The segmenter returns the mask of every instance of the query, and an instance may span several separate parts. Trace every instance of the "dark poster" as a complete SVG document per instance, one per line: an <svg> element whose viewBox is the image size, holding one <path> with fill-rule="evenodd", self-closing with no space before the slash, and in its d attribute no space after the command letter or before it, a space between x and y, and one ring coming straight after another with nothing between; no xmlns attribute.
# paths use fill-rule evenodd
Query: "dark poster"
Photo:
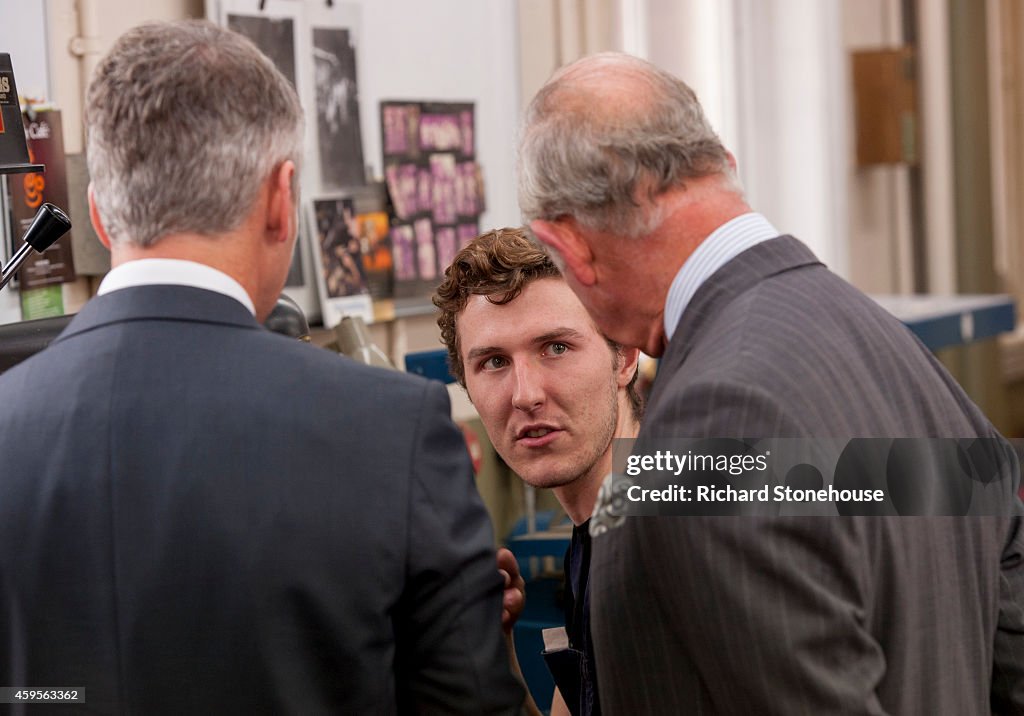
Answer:
<svg viewBox="0 0 1024 716"><path fill-rule="evenodd" d="M22 238L32 222L40 206L45 202L51 203L64 210L69 206L62 135L61 115L59 111L36 112L34 120L25 115L24 122L31 162L45 165L45 172L10 176L8 182L10 190L14 248L20 246ZM73 264L70 235L65 235L41 254L32 252L20 270L18 276L21 292L74 281L76 276Z"/></svg>
<svg viewBox="0 0 1024 716"><path fill-rule="evenodd" d="M314 28L313 32L317 125L320 154L321 181L325 188L336 189L365 185L365 175L360 124L355 52L347 29Z"/></svg>

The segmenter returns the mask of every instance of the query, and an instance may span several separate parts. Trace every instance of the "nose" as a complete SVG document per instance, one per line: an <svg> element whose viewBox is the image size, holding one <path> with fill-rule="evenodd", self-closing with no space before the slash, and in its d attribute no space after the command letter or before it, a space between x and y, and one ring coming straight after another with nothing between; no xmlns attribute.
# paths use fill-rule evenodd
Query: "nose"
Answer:
<svg viewBox="0 0 1024 716"><path fill-rule="evenodd" d="M515 363L514 376L515 383L512 398L513 406L517 409L529 412L535 410L543 404L545 397L542 377L539 370L527 362Z"/></svg>

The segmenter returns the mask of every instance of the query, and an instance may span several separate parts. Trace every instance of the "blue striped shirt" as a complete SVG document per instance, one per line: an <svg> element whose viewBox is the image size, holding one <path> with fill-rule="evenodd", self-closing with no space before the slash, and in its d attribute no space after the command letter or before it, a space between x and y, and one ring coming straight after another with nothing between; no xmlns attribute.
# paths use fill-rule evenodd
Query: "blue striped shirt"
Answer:
<svg viewBox="0 0 1024 716"><path fill-rule="evenodd" d="M670 341L687 305L702 284L720 268L739 254L759 243L780 236L779 232L759 213L751 212L736 217L719 227L706 238L683 264L673 281L667 295L664 318L666 340Z"/></svg>

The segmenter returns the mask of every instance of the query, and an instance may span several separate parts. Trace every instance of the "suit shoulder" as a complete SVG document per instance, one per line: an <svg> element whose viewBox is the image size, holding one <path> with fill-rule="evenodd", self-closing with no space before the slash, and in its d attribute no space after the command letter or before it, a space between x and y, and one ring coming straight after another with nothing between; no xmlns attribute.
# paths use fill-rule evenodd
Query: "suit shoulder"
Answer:
<svg viewBox="0 0 1024 716"><path fill-rule="evenodd" d="M420 398L436 381L431 382L421 377L400 371L364 365L333 351L267 332L259 337L265 343L268 353L273 353L275 362L289 364L306 376L308 385L328 389L332 386L359 386L376 394L393 398Z"/></svg>

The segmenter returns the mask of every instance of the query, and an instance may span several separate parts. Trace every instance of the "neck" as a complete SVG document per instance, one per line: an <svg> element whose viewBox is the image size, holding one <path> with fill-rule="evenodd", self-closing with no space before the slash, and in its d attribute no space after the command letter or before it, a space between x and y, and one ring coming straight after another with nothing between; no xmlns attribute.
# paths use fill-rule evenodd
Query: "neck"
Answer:
<svg viewBox="0 0 1024 716"><path fill-rule="evenodd" d="M190 261L208 266L222 272L237 281L248 294L260 312L258 271L247 244L240 236L224 235L215 237L186 233L165 236L148 248L125 243L111 245L111 266L115 267L128 262L141 259L173 259Z"/></svg>
<svg viewBox="0 0 1024 716"><path fill-rule="evenodd" d="M648 236L644 237L645 251L639 253L647 258L647 266L643 272L651 278L649 301L651 308L649 319L650 332L642 348L648 355L661 356L667 344L664 328L664 310L669 289L678 272L700 244L718 228L734 218L751 211L743 196L732 187L724 176L711 176L688 181L685 187L670 190L658 198L665 218Z"/></svg>
<svg viewBox="0 0 1024 716"><path fill-rule="evenodd" d="M553 488L553 492L574 525L579 526L588 520L593 512L598 494L605 478L612 470L613 442L611 442L602 456L580 477L563 486ZM635 438L639 430L639 424L634 418L626 390L622 389L618 391L618 415L613 438Z"/></svg>

